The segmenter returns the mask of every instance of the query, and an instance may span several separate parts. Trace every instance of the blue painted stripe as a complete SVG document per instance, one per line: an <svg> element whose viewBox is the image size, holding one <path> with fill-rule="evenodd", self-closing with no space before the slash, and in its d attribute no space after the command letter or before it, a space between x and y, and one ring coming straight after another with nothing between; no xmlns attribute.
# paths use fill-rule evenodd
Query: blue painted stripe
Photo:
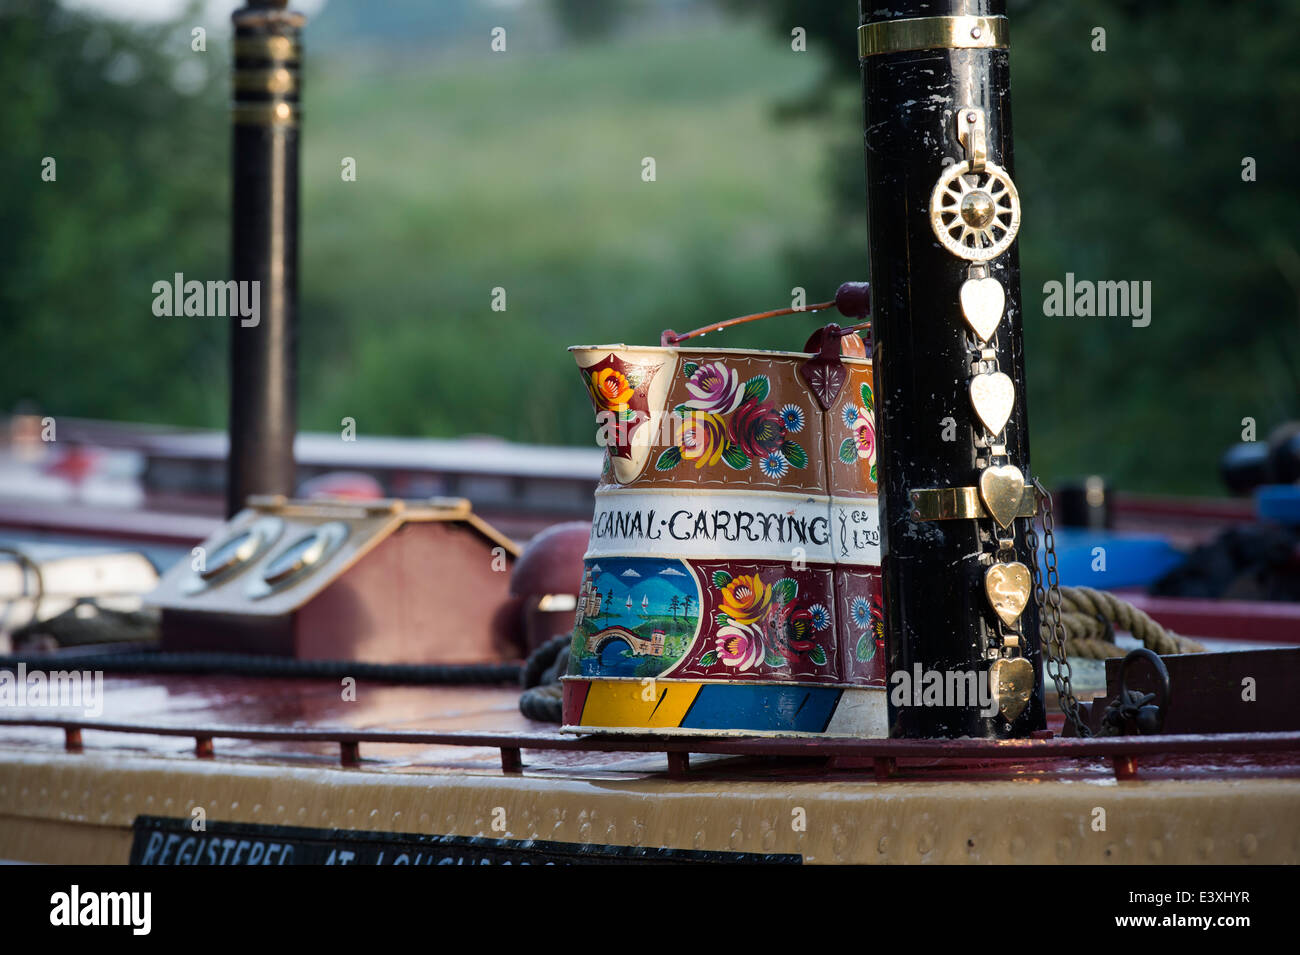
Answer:
<svg viewBox="0 0 1300 955"><path fill-rule="evenodd" d="M739 729L759 731L825 732L843 690L836 688L732 683L734 684L704 684L680 723L681 728L698 729Z"/></svg>

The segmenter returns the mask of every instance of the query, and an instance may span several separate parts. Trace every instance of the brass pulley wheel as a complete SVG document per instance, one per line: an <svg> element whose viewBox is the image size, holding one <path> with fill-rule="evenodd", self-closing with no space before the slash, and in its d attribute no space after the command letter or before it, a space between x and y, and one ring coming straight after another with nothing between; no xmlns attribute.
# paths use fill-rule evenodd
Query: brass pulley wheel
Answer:
<svg viewBox="0 0 1300 955"><path fill-rule="evenodd" d="M933 189L930 206L930 220L935 235L948 252L969 261L984 262L1000 256L1014 241L1020 225L1020 203L1017 190L1006 171L991 162L983 162L979 171L972 171L970 161L964 161L947 166Z"/></svg>

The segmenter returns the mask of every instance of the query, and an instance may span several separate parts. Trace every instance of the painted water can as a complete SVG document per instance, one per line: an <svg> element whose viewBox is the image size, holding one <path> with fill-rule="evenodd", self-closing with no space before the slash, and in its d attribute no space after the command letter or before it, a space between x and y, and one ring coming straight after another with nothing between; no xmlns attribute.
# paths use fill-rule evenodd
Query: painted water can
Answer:
<svg viewBox="0 0 1300 955"><path fill-rule="evenodd" d="M563 723L567 732L598 733L884 737L887 733L872 370L869 359L841 354L840 332L834 329L814 353L675 347L586 346L571 348L594 406L598 442L606 448L563 692Z"/></svg>

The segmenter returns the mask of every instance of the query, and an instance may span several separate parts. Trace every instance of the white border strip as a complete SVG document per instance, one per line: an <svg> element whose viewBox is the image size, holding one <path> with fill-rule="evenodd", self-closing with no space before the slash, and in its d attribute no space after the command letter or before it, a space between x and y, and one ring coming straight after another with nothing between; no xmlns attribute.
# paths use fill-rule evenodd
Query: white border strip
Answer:
<svg viewBox="0 0 1300 955"><path fill-rule="evenodd" d="M812 563L880 566L878 502L873 498L832 499L824 496L746 491L604 489L597 492L587 558L643 556L700 559L759 559L787 562L800 560Z"/></svg>

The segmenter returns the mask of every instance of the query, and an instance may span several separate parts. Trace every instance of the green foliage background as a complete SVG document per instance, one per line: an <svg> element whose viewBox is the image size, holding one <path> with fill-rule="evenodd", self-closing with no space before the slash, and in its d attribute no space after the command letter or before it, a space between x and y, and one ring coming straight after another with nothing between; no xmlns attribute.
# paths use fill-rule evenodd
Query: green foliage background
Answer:
<svg viewBox="0 0 1300 955"><path fill-rule="evenodd" d="M351 415L363 433L446 435L488 432L523 441L589 443L591 414L564 345L598 341L657 342L658 332L787 304L794 285L818 301L847 278L868 278L854 3L757 0L742 3L643 3L572 40L563 23L583 6L486 8L469 0L368 5L332 0L306 30L302 292L302 427L325 430ZM1084 472L1104 472L1129 491L1217 491L1216 459L1252 416L1261 430L1300 415L1300 199L1295 188L1300 67L1293 40L1300 22L1295 3L1138 2L1012 2L1017 179L1026 211L1021 246L1034 465L1049 481ZM227 332L221 319L155 319L150 285L175 273L218 279L228 264L227 28L193 13L172 24L129 28L62 10L48 0L0 3L0 129L0 409L31 400L48 413L223 427ZM1069 272L1079 278L1151 280L1154 320L1142 330L1119 318L1043 318L1042 284ZM721 345L797 348L815 322L766 322L717 338ZM488 50L489 23L508 28L508 54ZM208 52L190 50L190 29L208 28ZM58 160L58 182L40 181L42 157ZM808 52L790 50L790 29L807 30ZM341 181L343 156L357 159L358 182ZM657 182L641 181L641 157L656 158ZM491 289L506 288L508 312L491 311ZM1257 160L1258 182L1241 181L1244 156ZM1090 49L1094 26L1107 29L1107 52Z"/></svg>

